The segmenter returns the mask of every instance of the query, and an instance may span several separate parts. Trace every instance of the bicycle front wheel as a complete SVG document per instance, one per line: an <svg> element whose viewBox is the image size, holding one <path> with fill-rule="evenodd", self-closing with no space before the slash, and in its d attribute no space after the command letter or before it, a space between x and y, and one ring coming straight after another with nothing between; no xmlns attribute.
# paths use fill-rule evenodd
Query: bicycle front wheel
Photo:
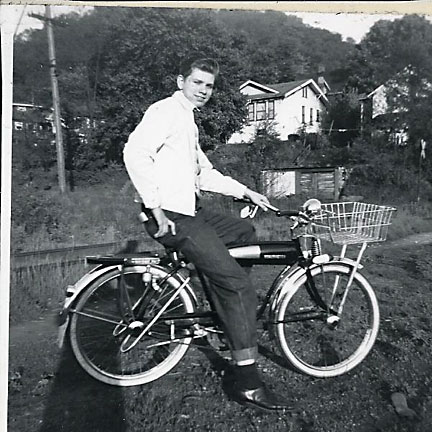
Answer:
<svg viewBox="0 0 432 432"><path fill-rule="evenodd" d="M335 263L328 263L310 270L316 290L312 290L307 277L304 273L279 301L276 308L275 319L276 336L281 351L291 365L301 372L314 377L332 377L344 374L360 364L369 353L376 339L379 327L379 308L375 293L366 279L357 272L347 293L341 311L340 306L345 293L352 266Z"/></svg>
<svg viewBox="0 0 432 432"><path fill-rule="evenodd" d="M143 281L143 273L150 269L146 266L125 267L123 274L117 269L109 272L97 279L81 294L74 308L71 309L70 337L72 349L77 360L84 370L99 381L115 386L130 386L146 384L159 378L175 367L185 354L192 340L191 336L180 337L181 331L176 329L174 324L167 325L162 319L167 315L191 313L195 310L194 300L186 289L181 289L175 298L171 300L176 289L180 288L181 282L172 276L162 284L146 285ZM137 312L144 303L147 307L137 323L143 323L137 328L126 325L119 307L119 296L120 278L123 278L133 311ZM170 302L159 319L132 349L122 350L126 337L130 346L133 341L167 303ZM162 280L167 273L163 268L152 266L150 270L152 276Z"/></svg>

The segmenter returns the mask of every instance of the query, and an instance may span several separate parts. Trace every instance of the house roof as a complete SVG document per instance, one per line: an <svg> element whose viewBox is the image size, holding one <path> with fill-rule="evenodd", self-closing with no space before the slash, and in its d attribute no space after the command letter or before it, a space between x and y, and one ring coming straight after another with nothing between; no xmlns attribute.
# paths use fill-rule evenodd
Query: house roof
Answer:
<svg viewBox="0 0 432 432"><path fill-rule="evenodd" d="M326 96L315 82L313 79L304 79L302 80L292 81L283 83L269 84L262 85L249 80L243 84L240 88L241 89L247 85L251 84L257 87L261 87L263 90L272 91L269 93L261 93L248 95L249 100L262 100L279 98L286 97L303 87L310 84L323 99L324 103L328 103L328 100Z"/></svg>
<svg viewBox="0 0 432 432"><path fill-rule="evenodd" d="M306 84L309 80L310 79L306 79L302 80L288 82L275 84L269 84L268 87L270 87L275 90L279 93L281 93L285 94L291 92L291 91L300 87L304 84Z"/></svg>
<svg viewBox="0 0 432 432"><path fill-rule="evenodd" d="M277 90L275 90L266 85L262 84L252 80L248 80L241 85L239 89L241 90L245 87L249 85L250 85L253 87L259 88L263 90L261 91L272 93L277 93Z"/></svg>
<svg viewBox="0 0 432 432"><path fill-rule="evenodd" d="M12 105L15 107L19 107L34 108L45 108L44 106L32 104L26 103L16 103L14 101Z"/></svg>
<svg viewBox="0 0 432 432"><path fill-rule="evenodd" d="M371 97L376 93L382 88L384 88L384 84L382 84L376 88L368 94L367 93L366 98L370 98Z"/></svg>

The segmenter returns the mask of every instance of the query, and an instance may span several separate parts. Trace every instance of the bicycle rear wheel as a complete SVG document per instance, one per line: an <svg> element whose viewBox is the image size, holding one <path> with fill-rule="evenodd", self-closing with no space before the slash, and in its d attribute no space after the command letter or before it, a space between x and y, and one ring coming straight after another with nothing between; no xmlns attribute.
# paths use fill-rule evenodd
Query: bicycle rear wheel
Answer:
<svg viewBox="0 0 432 432"><path fill-rule="evenodd" d="M186 289L182 289L157 322L152 326L147 334L130 350L123 352L120 348L125 338L132 342L139 334L143 327L136 329L129 327L124 323L119 306L119 279L123 278L134 311L136 312L145 301L147 306L141 321L145 327L168 301L177 288L181 285L180 281L173 277L168 278L162 285L146 286L143 282L143 273L149 270L146 266L125 267L123 277L118 269L108 272L93 282L80 296L71 312L70 335L71 344L75 357L84 370L99 381L115 386L130 386L146 384L159 378L175 367L185 354L191 342L191 337L178 337L179 332L172 323L168 325L163 322L163 317L168 314L192 313L195 309L194 300ZM162 278L167 274L163 268L152 266L150 270L153 277Z"/></svg>
<svg viewBox="0 0 432 432"><path fill-rule="evenodd" d="M321 305L309 294L306 274L302 275L279 301L276 308L275 319L276 335L281 351L291 365L307 375L318 377L333 377L346 373L361 363L370 351L376 339L379 326L379 307L374 291L365 278L357 272L350 288L340 317L336 315L348 281L352 266L335 263L329 263L313 268L311 271L314 283L322 301Z"/></svg>

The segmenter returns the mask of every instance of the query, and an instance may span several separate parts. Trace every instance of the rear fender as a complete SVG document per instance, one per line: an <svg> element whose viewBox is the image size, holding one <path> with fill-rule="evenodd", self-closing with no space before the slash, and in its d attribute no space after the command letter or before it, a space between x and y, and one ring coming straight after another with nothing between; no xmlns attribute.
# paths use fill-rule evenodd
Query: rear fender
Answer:
<svg viewBox="0 0 432 432"><path fill-rule="evenodd" d="M82 277L73 285L68 285L66 289L66 296L63 303L63 307L58 316L58 328L57 343L59 348L62 348L64 343L70 320L69 311L70 309L84 289L96 279L108 272L113 270L118 267L117 265L107 266L100 265L92 269Z"/></svg>
<svg viewBox="0 0 432 432"><path fill-rule="evenodd" d="M64 301L63 308L58 317L58 328L57 343L60 349L63 346L68 329L70 320L70 316L69 312L72 307L86 288L98 278L112 271L121 267L120 265L99 265L86 274L73 285L68 286L66 290L66 297ZM196 306L198 301L195 293L191 286L187 283L184 287L185 288ZM181 284L187 280L183 276L177 273L174 277ZM160 270L162 274L167 272L168 270L160 266L153 264L152 267L155 267Z"/></svg>
<svg viewBox="0 0 432 432"><path fill-rule="evenodd" d="M70 309L74 304L85 289L98 278L116 269L118 269L122 266L116 265L106 266L101 264L86 274L73 285L69 285L66 289L66 297L64 301L62 310L60 313L60 320L59 325L62 325ZM184 287L195 303L197 305L197 298L195 292L188 283ZM186 279L181 275L177 273L174 277L182 284ZM157 268L164 272L168 272L168 270L160 266L154 264L151 266Z"/></svg>

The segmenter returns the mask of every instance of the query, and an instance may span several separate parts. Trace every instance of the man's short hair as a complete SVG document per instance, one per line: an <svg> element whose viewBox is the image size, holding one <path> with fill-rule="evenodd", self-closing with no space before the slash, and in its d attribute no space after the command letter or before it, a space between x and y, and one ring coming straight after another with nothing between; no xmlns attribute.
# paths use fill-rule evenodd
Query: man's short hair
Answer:
<svg viewBox="0 0 432 432"><path fill-rule="evenodd" d="M219 67L218 62L210 58L190 58L185 60L181 63L179 73L186 79L192 72L194 68L213 74L215 76L217 76L219 72Z"/></svg>

